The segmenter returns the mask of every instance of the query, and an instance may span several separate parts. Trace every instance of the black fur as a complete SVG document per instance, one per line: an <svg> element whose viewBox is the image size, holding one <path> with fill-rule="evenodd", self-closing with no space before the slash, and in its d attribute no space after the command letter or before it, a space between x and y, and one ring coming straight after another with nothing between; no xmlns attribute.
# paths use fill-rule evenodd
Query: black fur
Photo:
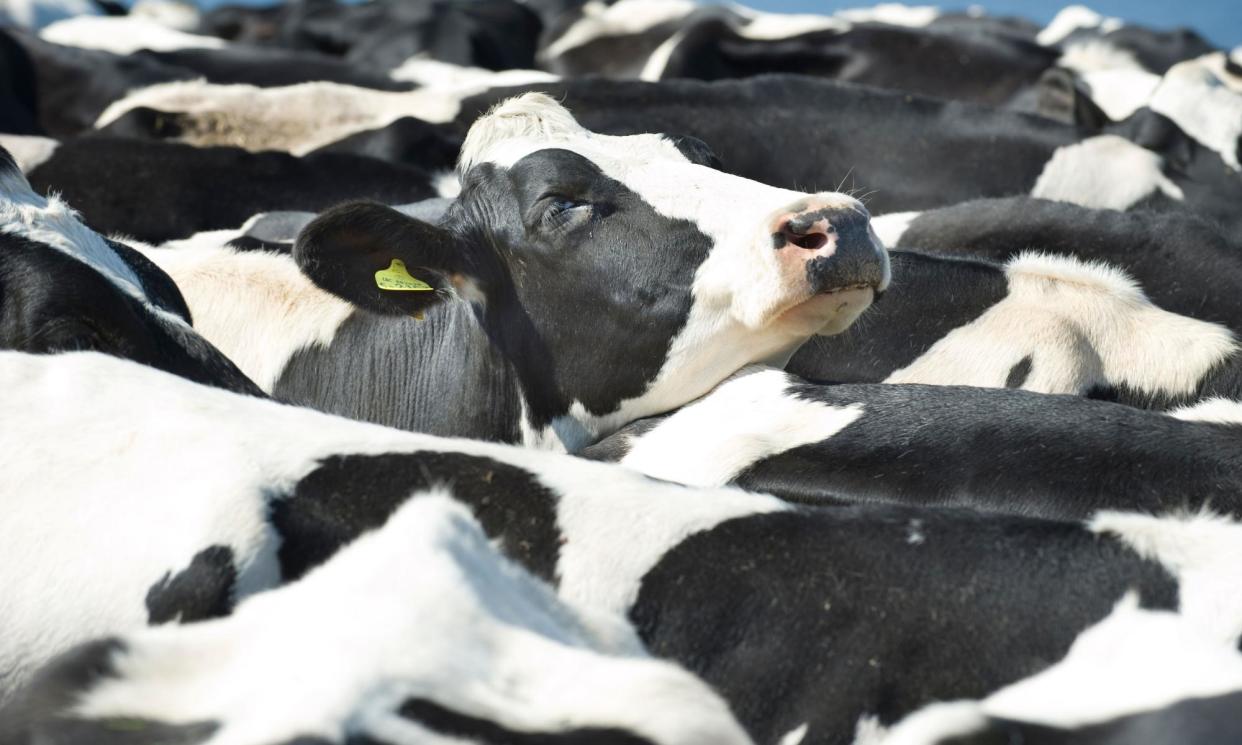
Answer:
<svg viewBox="0 0 1242 745"><path fill-rule="evenodd" d="M1242 516L1242 427L1181 421L1165 415L1110 403L1004 389L888 384L819 386L792 381L783 395L838 407L862 404L863 414L831 438L761 458L737 475L734 484L806 503L877 502L939 507L968 507L976 510L1068 520L1084 520L1102 508L1155 513L1208 507L1220 513ZM625 428L584 452L587 457L620 459L627 450L640 422ZM723 437L728 433L704 433L704 437Z"/></svg>
<svg viewBox="0 0 1242 745"><path fill-rule="evenodd" d="M11 234L0 234L0 348L35 353L52 353L87 350L98 351L149 365L194 381L252 395L264 394L221 353L189 328L162 319L89 266L43 244ZM146 260L132 264L144 284L155 290L155 301L173 311L186 307L169 279ZM117 252L128 261L137 253L128 250Z"/></svg>
<svg viewBox="0 0 1242 745"><path fill-rule="evenodd" d="M233 606L233 592L237 573L231 548L216 544L201 551L194 556L189 565L174 576L169 571L149 589L145 601L148 613L148 623L153 625L174 621L182 623L226 616Z"/></svg>
<svg viewBox="0 0 1242 745"><path fill-rule="evenodd" d="M631 616L652 653L679 661L719 690L757 742L772 742L807 721L806 744L851 742L858 716L871 712L887 724L930 702L984 695L1053 664L1063 656L1079 632L1105 617L1127 589L1138 589L1145 603L1160 608L1175 607L1178 589L1164 569L1131 553L1112 538L1100 538L1075 524L988 517L962 511L855 507L742 517L689 537L665 555L645 577Z"/></svg>
<svg viewBox="0 0 1242 745"><path fill-rule="evenodd" d="M550 149L533 152L506 170L482 163L466 175L462 193L437 227L376 205L348 205L323 215L304 230L293 253L302 268L319 285L374 313L351 317L327 349L306 349L290 360L275 389L280 397L409 429L505 440L517 439L517 390L523 395L533 427L543 428L569 412L571 402L578 401L592 414L610 414L624 400L642 395L663 365L672 340L686 324L692 301L689 288L712 243L692 222L665 217L587 159L566 150ZM401 258L410 273L440 290L467 278L487 296L483 305L449 301L449 292L387 292L376 288L374 273ZM562 197L590 206L580 222L569 223L553 208ZM462 411L459 398L444 398L449 385L471 397L470 411ZM423 411L446 405L447 419L427 418ZM378 413L373 388L392 388L378 394L390 398ZM431 368L453 370L445 377L430 379ZM571 432L564 438L570 443L587 435ZM441 344L448 356L439 358L431 351ZM634 324L635 310L641 308L643 324ZM409 317L426 310L424 321ZM418 401L420 390L432 398Z"/></svg>
<svg viewBox="0 0 1242 745"><path fill-rule="evenodd" d="M501 550L541 579L553 581L559 552L559 534L556 522L556 496L524 470L488 458L455 453L418 452L397 454L332 456L321 461L315 470L300 479L291 494L274 502L270 518L282 538L279 556L285 580L294 580L364 532L380 527L413 492L439 486L450 486L455 498L467 504L488 534L499 539Z"/></svg>
<svg viewBox="0 0 1242 745"><path fill-rule="evenodd" d="M68 140L28 175L37 192L59 191L93 229L105 234L122 233L153 244L203 231L236 228L258 212L282 210L321 211L348 199L373 199L389 203L407 203L435 196L429 175L418 169L337 152L299 157L272 151L253 153L230 147L201 148L166 142L149 142L102 136Z"/></svg>
<svg viewBox="0 0 1242 745"><path fill-rule="evenodd" d="M911 363L952 330L972 322L1008 294L1007 281L1000 267L985 262L944 259L911 251L890 251L891 281L883 302L875 304L849 329L836 336L814 336L796 352L786 369L800 377L823 382L878 382Z"/></svg>
<svg viewBox="0 0 1242 745"><path fill-rule="evenodd" d="M983 731L937 741L936 745L1008 745L1013 742L1028 745L1194 745L1219 745L1242 742L1242 691L1213 697L1187 699L1160 709L1126 716L1099 723L1071 728L1062 728L1003 719L990 719Z"/></svg>

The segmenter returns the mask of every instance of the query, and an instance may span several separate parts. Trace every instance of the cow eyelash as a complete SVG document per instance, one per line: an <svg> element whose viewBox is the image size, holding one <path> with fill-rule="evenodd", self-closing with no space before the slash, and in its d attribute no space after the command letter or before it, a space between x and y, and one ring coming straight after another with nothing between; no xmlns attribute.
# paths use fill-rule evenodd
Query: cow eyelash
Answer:
<svg viewBox="0 0 1242 745"><path fill-rule="evenodd" d="M548 204L543 213L543 221L551 227L560 228L568 227L570 223L579 221L589 216L592 208L591 203L572 199L556 195L550 195L544 198Z"/></svg>

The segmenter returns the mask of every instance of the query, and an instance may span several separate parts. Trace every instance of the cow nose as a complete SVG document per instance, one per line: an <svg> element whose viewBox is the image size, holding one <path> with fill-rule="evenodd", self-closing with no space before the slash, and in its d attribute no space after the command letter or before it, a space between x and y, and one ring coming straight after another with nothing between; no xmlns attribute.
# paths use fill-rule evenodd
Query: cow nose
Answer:
<svg viewBox="0 0 1242 745"><path fill-rule="evenodd" d="M835 199L813 198L797 204L779 214L770 225L773 247L786 275L804 277L813 292L817 293L855 286L878 286L883 283L885 260L883 248L877 243L870 228L870 215L861 204L852 200L843 204L839 196Z"/></svg>
<svg viewBox="0 0 1242 745"><path fill-rule="evenodd" d="M836 228L827 218L815 213L805 213L798 215L791 215L785 218L774 235L774 243L777 249L789 247L817 251L825 246L836 234Z"/></svg>

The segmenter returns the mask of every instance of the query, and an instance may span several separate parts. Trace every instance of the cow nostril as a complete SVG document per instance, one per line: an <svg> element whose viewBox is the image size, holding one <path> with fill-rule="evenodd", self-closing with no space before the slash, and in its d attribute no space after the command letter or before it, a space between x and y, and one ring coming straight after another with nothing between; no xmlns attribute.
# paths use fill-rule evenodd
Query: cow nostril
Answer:
<svg viewBox="0 0 1242 745"><path fill-rule="evenodd" d="M811 250L817 250L823 247L828 241L828 237L822 233L813 233L806 235L800 235L791 233L787 233L786 237L788 242L801 248Z"/></svg>

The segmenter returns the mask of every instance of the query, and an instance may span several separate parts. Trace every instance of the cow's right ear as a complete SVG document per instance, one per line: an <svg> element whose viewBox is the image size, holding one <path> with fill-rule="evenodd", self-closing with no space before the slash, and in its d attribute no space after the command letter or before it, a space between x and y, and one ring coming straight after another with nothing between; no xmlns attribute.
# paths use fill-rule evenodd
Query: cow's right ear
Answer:
<svg viewBox="0 0 1242 745"><path fill-rule="evenodd" d="M467 250L450 231L403 214L387 206L366 202L356 202L333 207L302 228L293 249L293 256L299 267L315 284L357 306L373 312L390 315L415 315L456 293L472 300L479 299L479 282L473 271Z"/></svg>
<svg viewBox="0 0 1242 745"><path fill-rule="evenodd" d="M1078 77L1073 71L1053 66L1043 73L1036 85L1037 97L1037 113L1047 118L1081 127L1093 131L1098 131L1112 121L1105 112L1085 93L1078 87Z"/></svg>

